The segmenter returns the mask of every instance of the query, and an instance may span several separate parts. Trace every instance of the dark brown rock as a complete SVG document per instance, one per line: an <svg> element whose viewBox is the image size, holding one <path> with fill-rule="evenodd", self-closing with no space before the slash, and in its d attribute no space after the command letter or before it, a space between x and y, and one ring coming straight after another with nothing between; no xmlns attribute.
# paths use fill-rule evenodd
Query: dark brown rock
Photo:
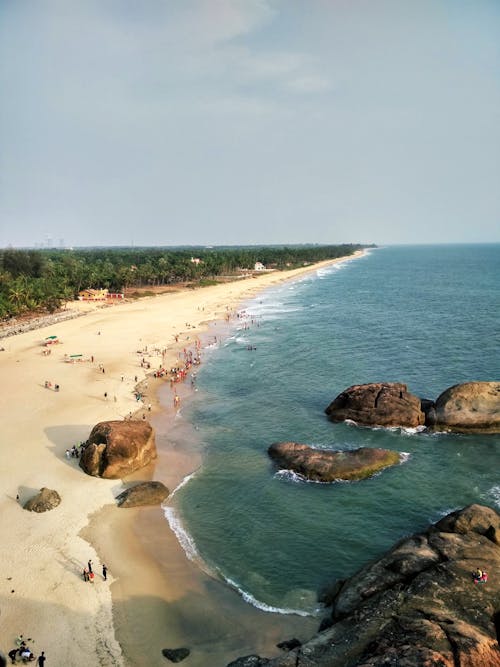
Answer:
<svg viewBox="0 0 500 667"><path fill-rule="evenodd" d="M467 433L500 433L500 382L468 382L455 385L445 390L438 398L435 403L435 423L433 427L437 430L443 430Z"/></svg>
<svg viewBox="0 0 500 667"><path fill-rule="evenodd" d="M99 423L93 428L80 458L80 466L89 475L113 479L124 477L145 466L155 459L157 455L153 428L145 421L107 421Z"/></svg>
<svg viewBox="0 0 500 667"><path fill-rule="evenodd" d="M57 491L43 487L37 495L26 502L24 506L24 509L35 512L40 513L51 510L60 505L61 499Z"/></svg>
<svg viewBox="0 0 500 667"><path fill-rule="evenodd" d="M330 420L337 422L351 420L361 425L374 426L387 426L416 427L425 424L425 415L421 408L421 402L419 398L409 393L405 384L397 383L373 383L351 386L338 395L325 411Z"/></svg>
<svg viewBox="0 0 500 667"><path fill-rule="evenodd" d="M371 476L382 469L400 463L400 454L395 451L371 448L360 448L353 450L340 451L315 449L307 445L293 442L273 443L268 450L269 455L279 466L293 471L312 481L331 482L338 480L347 480L351 481L363 479Z"/></svg>
<svg viewBox="0 0 500 667"><path fill-rule="evenodd" d="M163 656L172 662L176 663L180 662L189 656L190 652L189 648L179 648L175 649L163 649L162 652Z"/></svg>
<svg viewBox="0 0 500 667"><path fill-rule="evenodd" d="M339 587L334 598L330 627L286 655L270 660L268 664L273 667L294 667L297 663L304 667L379 667L390 665L401 667L479 667L500 667L500 576L500 545L490 537L500 534L500 515L489 507L471 505L446 517L425 531L402 540L381 558L363 568ZM486 584L475 584L471 573L477 566L491 574Z"/></svg>
<svg viewBox="0 0 500 667"><path fill-rule="evenodd" d="M288 651L292 650L301 646L301 641L296 638L291 638L293 639L283 641L277 644L277 648L282 649L280 650Z"/></svg>
<svg viewBox="0 0 500 667"><path fill-rule="evenodd" d="M139 506L156 505L160 504L169 496L169 490L162 482L156 481L143 482L125 490L116 497L117 503L119 507L127 508Z"/></svg>

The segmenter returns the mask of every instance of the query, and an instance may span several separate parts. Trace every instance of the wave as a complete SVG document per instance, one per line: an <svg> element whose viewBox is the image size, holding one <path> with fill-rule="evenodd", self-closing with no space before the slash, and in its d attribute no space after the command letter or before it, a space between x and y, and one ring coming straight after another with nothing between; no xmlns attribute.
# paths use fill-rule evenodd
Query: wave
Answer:
<svg viewBox="0 0 500 667"><path fill-rule="evenodd" d="M392 426L373 425L373 426L366 425L360 424L352 419L347 419L342 422L349 426L353 426L357 427L366 428L373 431L385 431L399 433L403 435L413 436L422 433L427 432L427 427L423 425L420 425L416 427Z"/></svg>
<svg viewBox="0 0 500 667"><path fill-rule="evenodd" d="M500 485L495 485L484 494L485 499L492 501L496 506L500 508Z"/></svg>
<svg viewBox="0 0 500 667"><path fill-rule="evenodd" d="M164 515L188 559L200 567L208 576L218 578L223 581L240 594L244 601L263 611L287 615L296 615L304 617L315 616L320 612L320 606L312 612L298 609L279 608L260 601L251 594L243 589L233 580L222 573L219 568L211 569L199 554L194 540L184 527L180 518L178 511L173 506L162 506ZM196 474L196 470L195 472L183 479L171 495L170 498Z"/></svg>
<svg viewBox="0 0 500 667"><path fill-rule="evenodd" d="M228 577L227 577L220 573L225 582L241 595L241 596L246 602L259 609L266 612L287 615L296 615L304 617L314 617L320 612L320 607L313 612L310 612L302 610L274 607L258 600L252 595L240 587L235 581Z"/></svg>
<svg viewBox="0 0 500 667"><path fill-rule="evenodd" d="M177 511L174 507L168 506L163 506L162 509L171 529L176 536L179 543L183 549L188 559L195 563L200 564L202 560L193 539L185 529Z"/></svg>
<svg viewBox="0 0 500 667"><path fill-rule="evenodd" d="M176 493L187 484L190 480L194 478L200 468L199 468L194 471L183 478L181 481L169 496L169 499L173 498Z"/></svg>

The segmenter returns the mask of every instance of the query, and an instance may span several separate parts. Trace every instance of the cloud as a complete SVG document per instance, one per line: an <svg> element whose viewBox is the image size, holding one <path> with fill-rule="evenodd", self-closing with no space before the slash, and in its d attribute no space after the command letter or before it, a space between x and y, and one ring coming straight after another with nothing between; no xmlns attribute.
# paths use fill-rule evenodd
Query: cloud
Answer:
<svg viewBox="0 0 500 667"><path fill-rule="evenodd" d="M332 87L331 81L327 78L319 74L309 74L311 75L298 76L292 79L287 83L287 87L294 93L303 94L323 93L329 91Z"/></svg>

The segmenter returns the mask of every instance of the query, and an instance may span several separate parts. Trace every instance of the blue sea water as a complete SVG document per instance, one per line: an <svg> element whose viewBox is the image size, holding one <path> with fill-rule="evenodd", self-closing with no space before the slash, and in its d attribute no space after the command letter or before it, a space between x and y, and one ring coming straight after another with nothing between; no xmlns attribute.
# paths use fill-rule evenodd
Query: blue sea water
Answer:
<svg viewBox="0 0 500 667"><path fill-rule="evenodd" d="M390 247L371 250L365 257L329 267L262 293L246 306L247 317L236 319L226 341L207 355L197 377L198 392L182 416L193 424L203 449L203 465L176 493L172 502L190 543L184 545L212 571L242 592L252 603L270 610L315 613L318 590L328 582L349 576L404 535L419 531L453 509L475 502L500 508L500 436L434 434L396 429L372 429L328 422L323 409L345 388L353 384L378 381L404 381L413 394L435 399L446 387L469 380L500 380L500 245L449 246ZM276 469L266 453L271 442L291 440L325 448L350 449L362 446L387 448L407 453L405 462L362 482L319 484L305 482Z"/></svg>

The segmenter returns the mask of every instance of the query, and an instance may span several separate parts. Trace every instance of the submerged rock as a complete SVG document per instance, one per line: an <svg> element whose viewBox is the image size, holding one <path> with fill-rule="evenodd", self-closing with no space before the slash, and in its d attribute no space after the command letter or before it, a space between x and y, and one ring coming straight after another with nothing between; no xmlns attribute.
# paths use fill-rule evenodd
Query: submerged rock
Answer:
<svg viewBox="0 0 500 667"><path fill-rule="evenodd" d="M430 426L437 430L445 430L454 432L473 433L500 433L500 382L468 382L455 385L445 390L435 401L433 420L428 420Z"/></svg>
<svg viewBox="0 0 500 667"><path fill-rule="evenodd" d="M125 490L116 497L117 503L119 507L129 508L138 506L157 505L167 498L169 494L169 490L162 482L156 481L146 481Z"/></svg>
<svg viewBox="0 0 500 667"><path fill-rule="evenodd" d="M61 499L57 491L43 487L37 495L26 502L24 506L25 510L31 511L39 513L52 510L60 504Z"/></svg>
<svg viewBox="0 0 500 667"><path fill-rule="evenodd" d="M447 516L421 533L402 539L388 553L360 570L333 591L331 625L298 648L265 664L274 667L294 667L298 664L304 667L380 667L384 665L452 667L500 667L500 661L500 549L498 537L500 533L500 515L493 509L477 505L472 505ZM490 573L487 583L475 583L471 573L476 567Z"/></svg>
<svg viewBox="0 0 500 667"><path fill-rule="evenodd" d="M421 402L419 398L408 392L406 384L396 383L373 383L351 386L339 394L325 410L330 420L336 422L351 420L361 425L374 426L387 426L416 427L425 424L425 415L421 408Z"/></svg>
<svg viewBox="0 0 500 667"><path fill-rule="evenodd" d="M400 463L400 454L394 451L374 448L360 448L353 450L340 451L316 449L304 444L289 442L273 443L268 450L269 456L280 466L293 471L312 481L331 482L338 480L360 480L371 476L382 469Z"/></svg>
<svg viewBox="0 0 500 667"><path fill-rule="evenodd" d="M80 467L89 475L113 479L124 477L145 466L157 457L154 432L150 424L144 421L105 421L97 424L91 432L80 459Z"/></svg>

